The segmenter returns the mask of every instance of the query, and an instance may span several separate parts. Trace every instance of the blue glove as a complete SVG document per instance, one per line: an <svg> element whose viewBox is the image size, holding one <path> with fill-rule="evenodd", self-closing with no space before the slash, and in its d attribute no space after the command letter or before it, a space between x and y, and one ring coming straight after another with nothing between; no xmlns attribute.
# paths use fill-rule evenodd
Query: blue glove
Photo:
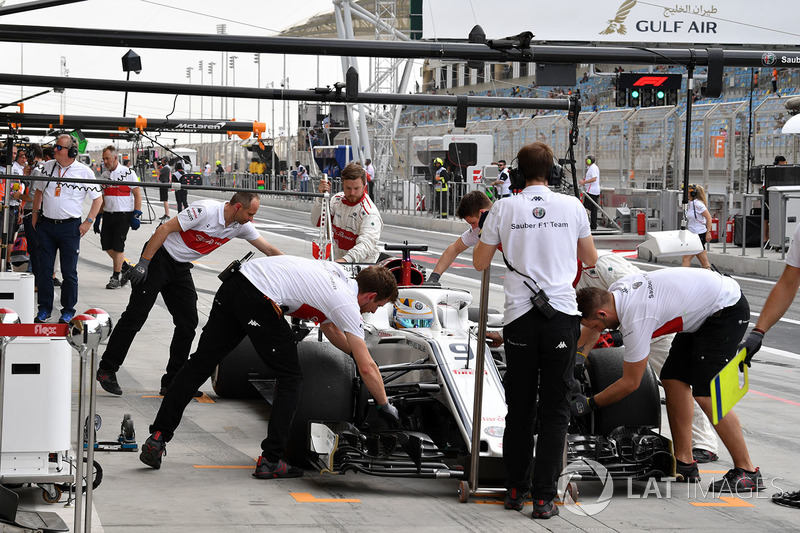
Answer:
<svg viewBox="0 0 800 533"><path fill-rule="evenodd" d="M746 353L744 361L739 363L739 370L743 373L745 363L749 368L751 365L751 361L754 354L758 352L761 347L764 335L763 333L754 329L743 340L737 347L737 353L743 349L745 349Z"/></svg>
<svg viewBox="0 0 800 533"><path fill-rule="evenodd" d="M592 396L587 398L584 394L573 394L573 398L570 404L570 411L573 416L583 416L588 414L597 408L597 405Z"/></svg>
<svg viewBox="0 0 800 533"><path fill-rule="evenodd" d="M128 269L127 273L132 285L135 285L139 283L144 282L147 276L150 260L140 256L139 262L134 266Z"/></svg>
<svg viewBox="0 0 800 533"><path fill-rule="evenodd" d="M98 213L94 221L93 228L94 233L99 234L101 231L101 225L102 213Z"/></svg>
<svg viewBox="0 0 800 533"><path fill-rule="evenodd" d="M383 405L378 405L377 407L380 418L384 420L390 428L395 429L399 429L401 426L398 410L391 404L392 403L387 401L387 403Z"/></svg>
<svg viewBox="0 0 800 533"><path fill-rule="evenodd" d="M130 220L130 226L132 230L138 230L141 224L140 218L143 213L139 210L134 210L132 216Z"/></svg>

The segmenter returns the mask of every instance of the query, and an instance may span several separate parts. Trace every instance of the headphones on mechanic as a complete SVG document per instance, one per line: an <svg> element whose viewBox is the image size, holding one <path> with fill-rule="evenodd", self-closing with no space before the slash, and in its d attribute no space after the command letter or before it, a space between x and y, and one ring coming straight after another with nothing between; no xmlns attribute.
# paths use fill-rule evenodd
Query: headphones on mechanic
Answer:
<svg viewBox="0 0 800 533"><path fill-rule="evenodd" d="M519 166L515 167L513 165L517 158L515 157L511 164L506 166L509 170L510 184L512 190L521 190L526 187L527 179ZM556 186L560 185L564 174L563 166L554 159L552 168L548 177L548 186Z"/></svg>
<svg viewBox="0 0 800 533"><path fill-rule="evenodd" d="M596 157L593 155L587 155L586 158L586 164L589 165L596 163Z"/></svg>
<svg viewBox="0 0 800 533"><path fill-rule="evenodd" d="M68 157L74 159L79 155L78 148L73 145L68 149L67 153Z"/></svg>

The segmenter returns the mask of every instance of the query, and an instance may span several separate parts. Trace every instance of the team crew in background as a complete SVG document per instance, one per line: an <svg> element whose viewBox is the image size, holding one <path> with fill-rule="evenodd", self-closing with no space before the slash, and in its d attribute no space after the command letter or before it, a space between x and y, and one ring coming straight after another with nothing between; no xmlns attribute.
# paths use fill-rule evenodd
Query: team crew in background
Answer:
<svg viewBox="0 0 800 533"><path fill-rule="evenodd" d="M39 242L40 274L37 283L38 311L35 322L45 322L50 319L54 301L53 274L56 251L59 253L63 280L61 291L61 313L60 322L69 322L75 314L75 308L78 298L78 284L77 265L81 238L90 230L102 203L102 194L98 186L47 181L37 181L34 186L36 190L32 218ZM70 135L59 135L55 147L55 159L46 163L43 170L45 176L56 178L72 178L93 181L96 177L91 169L76 160L78 152ZM91 205L87 218L81 222L84 199L90 199ZM38 214L40 208L43 214Z"/></svg>
<svg viewBox="0 0 800 533"><path fill-rule="evenodd" d="M97 370L97 379L105 390L113 394L123 394L115 375L125 360L133 340L144 324L160 292L175 324L166 371L161 380L161 394L165 392L174 377L187 360L198 323L197 296L191 273L192 262L212 252L233 238L243 238L266 255L281 255L280 251L265 240L251 222L261 203L256 193L236 192L227 203L211 200L201 200L193 203L174 218L159 226L146 245L138 263L127 271L133 286L128 306L115 326Z"/></svg>
<svg viewBox="0 0 800 533"><path fill-rule="evenodd" d="M120 275L123 268L127 270L129 266L124 260L125 243L129 229L138 230L140 226L142 199L141 189L138 185L138 178L133 170L119 163L117 151L113 145L109 145L102 152L103 162L106 169L101 176L102 179L121 182L120 185L103 186L103 205L95 220L94 227L95 233L100 233L101 248L111 257L113 269L111 278L106 286L107 289L118 289L126 283L127 279L121 280Z"/></svg>
<svg viewBox="0 0 800 533"><path fill-rule="evenodd" d="M359 163L350 163L343 170L341 176L343 191L336 194L330 199L330 214L333 236L333 256L337 262L348 262L373 263L378 260L380 253L378 243L383 225L381 217L375 204L366 192L366 172ZM322 222L322 199L318 198L311 210L311 222L319 227ZM330 192L330 183L321 180L318 191L321 193Z"/></svg>

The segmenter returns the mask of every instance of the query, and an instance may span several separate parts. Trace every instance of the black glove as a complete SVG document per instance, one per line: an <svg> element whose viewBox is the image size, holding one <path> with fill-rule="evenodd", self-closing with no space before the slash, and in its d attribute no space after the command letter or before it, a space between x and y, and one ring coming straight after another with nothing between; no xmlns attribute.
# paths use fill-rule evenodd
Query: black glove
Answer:
<svg viewBox="0 0 800 533"><path fill-rule="evenodd" d="M94 233L99 234L101 231L101 227L102 213L98 213L95 218L93 226L93 229Z"/></svg>
<svg viewBox="0 0 800 533"><path fill-rule="evenodd" d="M388 424L390 428L395 429L399 429L401 425L398 411L388 400L386 404L377 406L379 416Z"/></svg>
<svg viewBox="0 0 800 533"><path fill-rule="evenodd" d="M440 274L435 272L434 272L429 275L429 276L425 283L427 285L441 286L440 285Z"/></svg>
<svg viewBox="0 0 800 533"><path fill-rule="evenodd" d="M761 347L764 335L763 333L754 329L743 340L737 347L737 353L744 348L746 352L744 361L739 363L739 370L743 372L745 363L749 368L751 365L751 361L755 353L757 353Z"/></svg>
<svg viewBox="0 0 800 533"><path fill-rule="evenodd" d="M588 414L597 408L597 405L593 397L587 397L582 394L575 394L570 404L570 411L573 416L583 416Z"/></svg>
<svg viewBox="0 0 800 533"><path fill-rule="evenodd" d="M140 256L139 262L134 266L128 269L128 277L133 285L144 282L147 276L150 260Z"/></svg>
<svg viewBox="0 0 800 533"><path fill-rule="evenodd" d="M143 213L139 210L134 210L132 216L130 220L130 226L132 230L138 230L141 224L140 218Z"/></svg>
<svg viewBox="0 0 800 533"><path fill-rule="evenodd" d="M489 211L483 211L480 215L478 225L481 230L483 226L485 221L485 220L489 213Z"/></svg>

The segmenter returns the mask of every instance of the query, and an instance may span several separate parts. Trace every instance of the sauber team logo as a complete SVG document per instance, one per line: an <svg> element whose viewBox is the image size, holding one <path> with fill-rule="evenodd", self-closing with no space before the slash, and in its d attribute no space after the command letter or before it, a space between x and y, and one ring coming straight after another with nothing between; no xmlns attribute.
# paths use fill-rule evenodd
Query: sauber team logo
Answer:
<svg viewBox="0 0 800 533"><path fill-rule="evenodd" d="M535 218L540 219L544 217L546 213L546 210L542 207L537 207L533 209L532 213Z"/></svg>
<svg viewBox="0 0 800 533"><path fill-rule="evenodd" d="M635 282L632 286L633 289L638 289L642 284L642 282Z"/></svg>

